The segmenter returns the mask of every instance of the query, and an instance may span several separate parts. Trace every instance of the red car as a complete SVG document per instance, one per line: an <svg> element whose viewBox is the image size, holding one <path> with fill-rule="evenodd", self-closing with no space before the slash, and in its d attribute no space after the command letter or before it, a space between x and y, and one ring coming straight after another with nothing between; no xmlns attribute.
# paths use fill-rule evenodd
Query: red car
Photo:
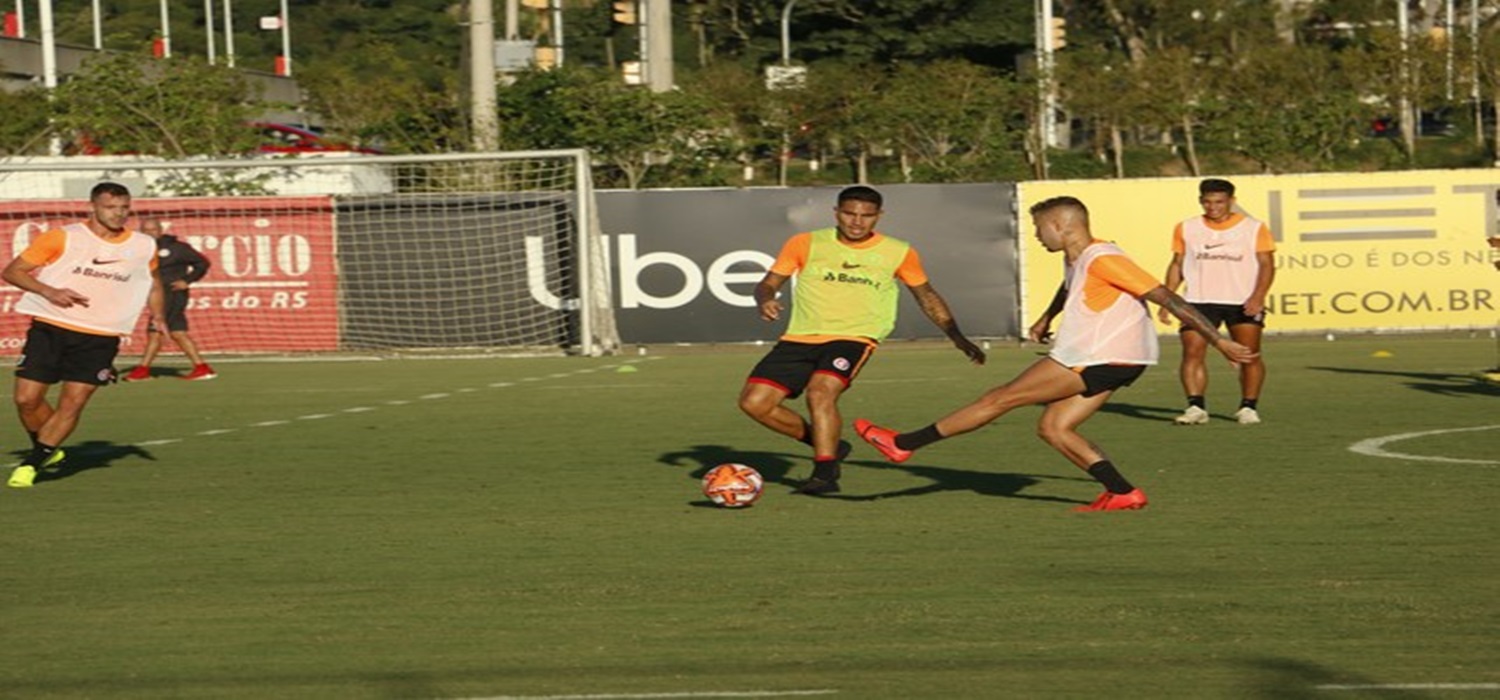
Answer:
<svg viewBox="0 0 1500 700"><path fill-rule="evenodd" d="M302 153L325 152L349 152L369 154L382 154L380 150L353 146L348 144L330 141L317 132L306 128L287 124L264 122L253 122L249 124L261 132L261 142L256 151L263 153Z"/></svg>

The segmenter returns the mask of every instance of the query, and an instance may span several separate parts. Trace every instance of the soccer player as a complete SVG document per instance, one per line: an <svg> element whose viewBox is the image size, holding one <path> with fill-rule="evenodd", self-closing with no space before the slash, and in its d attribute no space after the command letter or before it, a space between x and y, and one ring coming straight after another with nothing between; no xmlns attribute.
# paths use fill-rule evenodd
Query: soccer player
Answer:
<svg viewBox="0 0 1500 700"><path fill-rule="evenodd" d="M188 331L187 311L189 304L190 286L205 277L211 266L210 261L190 245L165 231L161 222L154 218L143 218L139 231L156 239L159 275L166 295L166 328L149 328L146 348L139 364L122 378L126 381L142 381L151 379L150 367L163 345L163 335L169 335L173 342L192 361L193 369L181 378L188 380L209 380L218 376L211 366L204 361Z"/></svg>
<svg viewBox="0 0 1500 700"><path fill-rule="evenodd" d="M1172 241L1173 256L1165 275L1165 287L1174 291L1186 281L1182 296L1217 327L1222 323L1232 338L1257 353L1256 359L1238 366L1242 400L1235 416L1239 424L1259 424L1258 402L1267 371L1259 355L1266 311L1265 301L1275 275L1274 240L1266 224L1235 210L1235 185L1224 179L1204 179L1199 185L1202 214L1182 221L1175 228ZM1182 426L1207 423L1210 417L1205 405L1208 377L1206 362L1207 338L1184 324L1180 334L1183 350L1179 373L1189 406L1173 422ZM1158 311L1161 322L1170 321L1167 308Z"/></svg>
<svg viewBox="0 0 1500 700"><path fill-rule="evenodd" d="M780 319L784 309L777 292L796 274L789 325L780 340L752 370L737 401L741 410L761 425L811 446L814 454L813 476L799 487L798 493L817 495L840 491L841 463L852 447L840 438L842 420L837 403L878 345L894 329L899 298L898 280L909 289L925 315L976 365L985 362L985 353L961 332L945 301L931 285L915 249L908 243L876 231L884 197L871 187L855 186L840 191L834 210L836 226L797 234L787 240L769 271L753 290L761 317L768 322ZM809 420L785 405L785 400L805 394Z"/></svg>
<svg viewBox="0 0 1500 700"><path fill-rule="evenodd" d="M1048 309L1029 330L1031 340L1045 342L1052 321L1060 311L1065 314L1049 355L1030 366L1009 382L989 390L974 402L919 430L900 433L859 418L853 423L857 433L893 462L904 462L916 450L937 441L973 431L1022 406L1044 405L1037 432L1041 438L1103 485L1106 490L1091 503L1075 510L1096 511L1140 509L1148 504L1144 493L1129 482L1100 448L1077 432L1077 428L1104 405L1114 391L1135 381L1158 357L1158 340L1144 299L1158 304L1197 331L1234 363L1251 362L1256 353L1238 343L1221 336L1204 316L1138 266L1117 245L1093 238L1086 206L1074 197L1060 196L1037 203L1030 209L1037 238L1048 251L1065 253L1065 278Z"/></svg>
<svg viewBox="0 0 1500 700"><path fill-rule="evenodd" d="M113 362L118 352L120 337L132 333L143 305L148 306L153 322L165 317L164 295L156 271L156 245L150 237L126 228L133 200L126 186L102 181L91 190L89 219L44 232L0 272L1 279L25 291L14 309L33 318L15 373L14 398L22 425L32 439L32 450L6 482L13 488L31 487L39 469L60 465L66 456L60 446L75 429L83 411L98 387L114 381ZM47 399L51 385L62 383L55 407Z"/></svg>

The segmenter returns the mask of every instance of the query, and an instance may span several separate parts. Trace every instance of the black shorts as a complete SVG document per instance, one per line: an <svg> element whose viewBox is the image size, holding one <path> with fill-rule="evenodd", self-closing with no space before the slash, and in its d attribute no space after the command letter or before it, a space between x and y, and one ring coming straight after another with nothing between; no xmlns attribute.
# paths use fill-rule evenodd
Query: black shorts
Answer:
<svg viewBox="0 0 1500 700"><path fill-rule="evenodd" d="M33 320L15 370L15 376L47 384L65 381L96 385L110 384L116 379L113 364L118 353L120 337L83 333Z"/></svg>
<svg viewBox="0 0 1500 700"><path fill-rule="evenodd" d="M1252 316L1245 313L1243 305L1234 304L1202 303L1192 302L1192 306L1205 316L1214 329L1222 325L1228 327L1247 324L1264 327L1265 312ZM1183 325L1180 329L1183 333L1192 330Z"/></svg>
<svg viewBox="0 0 1500 700"><path fill-rule="evenodd" d="M751 371L748 382L765 384L777 387L793 398L801 394L814 374L825 373L837 376L848 387L875 349L870 343L850 340L839 340L818 344L779 341Z"/></svg>
<svg viewBox="0 0 1500 700"><path fill-rule="evenodd" d="M1095 365L1084 367L1079 373L1085 384L1085 390L1080 394L1085 397L1090 397L1130 385L1143 374L1147 367L1146 365Z"/></svg>
<svg viewBox="0 0 1500 700"><path fill-rule="evenodd" d="M165 294L165 301L166 323L168 330L186 332L188 328L187 310L189 305L189 292L185 290L178 290L166 289Z"/></svg>

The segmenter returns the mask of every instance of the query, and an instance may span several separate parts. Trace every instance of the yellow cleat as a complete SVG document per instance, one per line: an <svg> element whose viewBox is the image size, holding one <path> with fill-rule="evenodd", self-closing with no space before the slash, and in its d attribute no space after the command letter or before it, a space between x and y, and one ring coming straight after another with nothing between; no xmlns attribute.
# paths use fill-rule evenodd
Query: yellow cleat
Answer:
<svg viewBox="0 0 1500 700"><path fill-rule="evenodd" d="M29 465L22 465L15 468L6 484L12 488L28 488L32 487L37 472L36 468Z"/></svg>
<svg viewBox="0 0 1500 700"><path fill-rule="evenodd" d="M60 465L65 461L66 457L64 450L58 447L40 466L40 470Z"/></svg>

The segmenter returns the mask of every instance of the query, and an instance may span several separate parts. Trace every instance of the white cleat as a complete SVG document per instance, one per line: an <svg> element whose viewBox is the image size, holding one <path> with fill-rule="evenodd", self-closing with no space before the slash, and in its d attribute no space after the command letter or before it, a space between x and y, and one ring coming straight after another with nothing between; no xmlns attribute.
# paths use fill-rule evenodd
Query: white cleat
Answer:
<svg viewBox="0 0 1500 700"><path fill-rule="evenodd" d="M1203 408L1190 405L1182 414L1174 418L1173 422L1178 425L1198 425L1205 424L1209 421L1210 417L1209 413Z"/></svg>
<svg viewBox="0 0 1500 700"><path fill-rule="evenodd" d="M1236 412L1235 417L1239 424L1247 425L1260 424L1261 420L1256 409L1248 407L1242 407Z"/></svg>

